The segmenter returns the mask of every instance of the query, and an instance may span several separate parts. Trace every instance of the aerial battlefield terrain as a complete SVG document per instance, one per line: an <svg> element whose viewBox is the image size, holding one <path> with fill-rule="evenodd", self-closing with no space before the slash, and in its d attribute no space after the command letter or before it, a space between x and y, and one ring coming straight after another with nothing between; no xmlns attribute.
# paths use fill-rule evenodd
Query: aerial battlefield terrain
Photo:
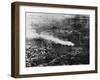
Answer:
<svg viewBox="0 0 100 80"><path fill-rule="evenodd" d="M59 15L55 16L56 14L55 15L51 14L42 14L38 15L32 14L34 15L31 15L30 24L31 26L31 30L26 30L26 35L27 35L25 39L26 43L25 44L26 57L25 59L26 63L26 67L34 67L39 66L37 67L44 66L52 66L69 65L78 65L89 64L89 16L85 15L72 15L66 16L66 15L59 18L58 17L62 15ZM31 32L31 37L28 36L29 32ZM29 23L27 20L26 19L26 23ZM29 15L27 15L27 16L29 19ZM31 18L33 17L32 16L37 16L35 17ZM25 26L28 27L28 26L29 25ZM34 21L37 20L36 22ZM28 29L27 27L26 29Z"/></svg>

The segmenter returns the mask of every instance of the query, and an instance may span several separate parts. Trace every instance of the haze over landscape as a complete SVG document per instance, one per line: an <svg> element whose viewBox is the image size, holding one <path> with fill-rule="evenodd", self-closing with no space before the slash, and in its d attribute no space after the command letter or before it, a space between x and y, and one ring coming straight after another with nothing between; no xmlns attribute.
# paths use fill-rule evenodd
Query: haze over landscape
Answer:
<svg viewBox="0 0 100 80"><path fill-rule="evenodd" d="M58 14L40 13L26 13L26 67L41 66L45 66L70 65L76 65L85 64L89 64L89 16L87 15L82 15L62 14Z"/></svg>

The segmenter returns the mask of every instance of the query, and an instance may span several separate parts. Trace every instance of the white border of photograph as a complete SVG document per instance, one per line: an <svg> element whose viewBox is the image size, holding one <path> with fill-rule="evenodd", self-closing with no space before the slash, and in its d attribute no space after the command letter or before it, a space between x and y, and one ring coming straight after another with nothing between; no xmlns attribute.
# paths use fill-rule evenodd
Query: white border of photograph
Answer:
<svg viewBox="0 0 100 80"><path fill-rule="evenodd" d="M19 25L20 31L20 41L19 45L20 43L19 47L20 51L19 52L19 58L20 56L19 61L20 59L19 64L20 65L19 68L20 74L33 74L48 73L63 72L67 72L82 71L86 71L95 70L95 10L84 9L80 9L66 8L62 8L46 7L30 6L20 6L20 12L19 10L20 14L19 12L20 15L19 20L20 18L19 22L20 20L20 27ZM89 25L90 31L90 46L89 44L90 48L90 64L80 65L73 65L59 66L55 66L39 67L30 67L26 68L25 63L26 62L25 59L25 12L38 12L42 13L40 12L44 13L42 12L47 13L55 13L70 14L74 14L85 15L89 15L90 17L90 23L89 21L90 27Z"/></svg>

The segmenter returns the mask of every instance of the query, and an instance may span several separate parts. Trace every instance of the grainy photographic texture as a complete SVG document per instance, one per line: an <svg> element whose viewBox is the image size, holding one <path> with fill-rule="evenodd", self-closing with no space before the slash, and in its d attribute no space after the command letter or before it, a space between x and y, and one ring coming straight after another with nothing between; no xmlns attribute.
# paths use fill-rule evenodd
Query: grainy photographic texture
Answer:
<svg viewBox="0 0 100 80"><path fill-rule="evenodd" d="M25 16L26 22L26 34L25 41L26 57L25 59L26 63L26 67L43 66L52 66L69 65L78 65L89 64L89 15L65 14L60 14L42 13L34 13L26 12Z"/></svg>

